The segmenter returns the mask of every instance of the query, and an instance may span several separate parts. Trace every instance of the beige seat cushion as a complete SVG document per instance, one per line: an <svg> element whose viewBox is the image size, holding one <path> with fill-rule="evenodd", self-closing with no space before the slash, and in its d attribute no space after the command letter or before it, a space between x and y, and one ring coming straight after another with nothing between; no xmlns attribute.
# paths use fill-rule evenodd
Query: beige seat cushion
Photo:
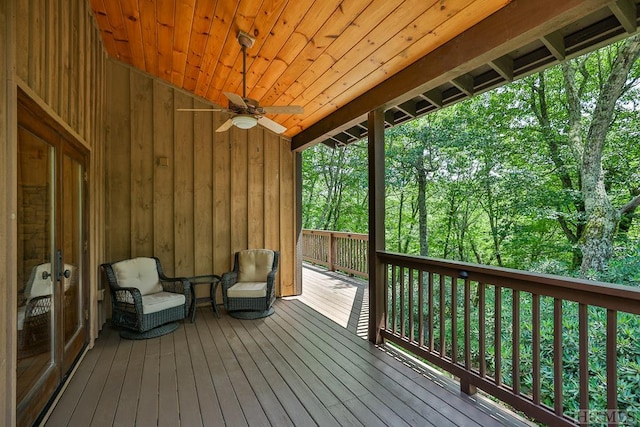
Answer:
<svg viewBox="0 0 640 427"><path fill-rule="evenodd" d="M164 291L160 283L155 259L151 258L138 257L137 258L121 261L113 264L113 269L120 287L134 287L138 289L143 296Z"/></svg>
<svg viewBox="0 0 640 427"><path fill-rule="evenodd" d="M157 292L159 293L149 294L142 297L143 314L149 314L161 311L166 309L184 305L186 300L184 294L180 294L168 292Z"/></svg>
<svg viewBox="0 0 640 427"><path fill-rule="evenodd" d="M266 297L267 286L266 282L239 282L227 289L227 297L232 298L255 298Z"/></svg>
<svg viewBox="0 0 640 427"><path fill-rule="evenodd" d="M264 249L252 249L239 252L239 261L238 282L262 282L267 280L268 273L272 270L274 258L274 253L272 250Z"/></svg>

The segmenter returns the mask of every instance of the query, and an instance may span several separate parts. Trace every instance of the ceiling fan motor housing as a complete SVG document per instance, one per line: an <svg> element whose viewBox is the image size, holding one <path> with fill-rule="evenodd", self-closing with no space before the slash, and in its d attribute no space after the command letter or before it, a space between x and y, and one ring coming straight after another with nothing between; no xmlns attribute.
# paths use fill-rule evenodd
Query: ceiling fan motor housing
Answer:
<svg viewBox="0 0 640 427"><path fill-rule="evenodd" d="M255 42L255 38L252 37L248 34L242 31L239 31L237 38L240 45L245 48L251 48Z"/></svg>

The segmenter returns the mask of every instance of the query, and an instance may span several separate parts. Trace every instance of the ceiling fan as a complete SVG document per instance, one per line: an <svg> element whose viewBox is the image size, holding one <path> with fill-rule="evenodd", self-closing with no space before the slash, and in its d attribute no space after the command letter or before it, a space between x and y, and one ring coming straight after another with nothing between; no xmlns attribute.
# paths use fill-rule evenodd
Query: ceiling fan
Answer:
<svg viewBox="0 0 640 427"><path fill-rule="evenodd" d="M260 106L258 101L247 97L246 92L246 50L254 44L255 39L240 30L237 37L238 41L242 48L243 58L243 68L242 72L243 80L243 92L242 96L233 93L223 92L229 101L229 106L227 109L217 108L208 108L204 109L190 108L180 108L176 111L219 111L231 113L234 115L219 127L215 132L222 132L228 130L231 126L235 126L241 129L249 129L259 124L272 131L279 134L284 132L287 128L264 116L266 114L300 114L304 112L302 106Z"/></svg>

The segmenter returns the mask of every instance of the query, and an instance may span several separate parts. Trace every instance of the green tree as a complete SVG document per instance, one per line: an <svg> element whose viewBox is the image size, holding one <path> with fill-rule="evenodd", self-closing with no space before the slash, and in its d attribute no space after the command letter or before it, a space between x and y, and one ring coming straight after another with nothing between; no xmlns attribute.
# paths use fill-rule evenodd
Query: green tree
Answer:
<svg viewBox="0 0 640 427"><path fill-rule="evenodd" d="M636 63L640 53L640 38L636 36L602 50L564 63L560 66L561 80L552 74L558 70L544 71L529 80L530 90L529 104L538 121L542 138L546 144L557 175L564 189L568 191L574 212L572 216L558 215L558 220L567 237L579 251L575 251L574 264L580 264L580 275L585 276L591 271L603 271L613 255L613 240L621 218L633 214L640 203L637 190L632 190L630 198L621 206L614 206L607 190L605 170L603 164L608 137L615 115L629 107L619 102L627 92L634 89L638 72ZM549 74L556 78L555 91L550 89L546 81ZM563 125L554 125L553 120L559 116L564 119Z"/></svg>

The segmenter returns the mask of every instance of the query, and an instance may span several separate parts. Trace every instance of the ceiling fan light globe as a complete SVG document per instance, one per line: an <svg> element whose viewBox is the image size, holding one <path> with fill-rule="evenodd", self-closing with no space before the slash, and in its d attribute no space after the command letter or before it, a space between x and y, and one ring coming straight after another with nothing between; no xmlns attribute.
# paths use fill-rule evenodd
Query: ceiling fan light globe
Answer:
<svg viewBox="0 0 640 427"><path fill-rule="evenodd" d="M257 125L257 119L250 115L237 115L232 118L233 125L241 129L249 129Z"/></svg>

